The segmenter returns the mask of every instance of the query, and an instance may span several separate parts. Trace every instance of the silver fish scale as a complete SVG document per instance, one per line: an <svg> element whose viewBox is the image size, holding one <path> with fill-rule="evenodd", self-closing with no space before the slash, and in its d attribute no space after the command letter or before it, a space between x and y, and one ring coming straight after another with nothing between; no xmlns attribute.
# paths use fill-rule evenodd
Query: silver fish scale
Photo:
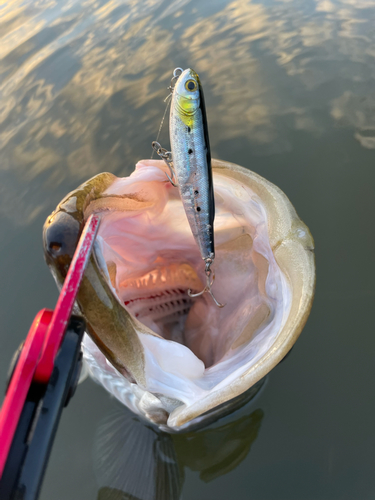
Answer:
<svg viewBox="0 0 375 500"><path fill-rule="evenodd" d="M198 245L203 259L213 257L214 253L213 228L214 215L210 198L209 174L207 160L207 150L205 142L202 114L201 109L197 109L190 132L188 132L188 128L183 122L175 111L172 102L170 121L170 135L173 165L183 205L194 237Z"/></svg>

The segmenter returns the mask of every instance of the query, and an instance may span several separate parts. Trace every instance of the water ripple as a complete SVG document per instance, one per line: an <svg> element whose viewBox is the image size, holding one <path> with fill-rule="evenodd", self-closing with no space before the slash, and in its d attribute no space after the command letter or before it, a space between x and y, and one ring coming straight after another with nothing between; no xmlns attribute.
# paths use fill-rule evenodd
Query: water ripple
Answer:
<svg viewBox="0 0 375 500"><path fill-rule="evenodd" d="M0 182L6 181L18 191L23 182L42 190L38 210L45 210L57 196L53 191L66 182L71 186L105 169L120 173L129 172L137 159L149 155L149 144L157 131L172 69L177 66L193 66L200 74L205 86L213 155L227 149L232 140L242 144L258 156L292 151L295 130L319 136L335 125L350 128L354 136L364 148L373 148L375 144L372 131L375 126L373 93L375 41L373 26L375 18L375 0L305 0L260 2L236 0L214 2L150 0L142 2L134 0L71 0L65 4L45 0L36 2L8 1L0 12ZM25 196L25 208L30 204L28 215L34 211L35 198ZM0 212L7 212L4 202L0 202ZM164 130L162 136L164 143L169 141Z"/></svg>

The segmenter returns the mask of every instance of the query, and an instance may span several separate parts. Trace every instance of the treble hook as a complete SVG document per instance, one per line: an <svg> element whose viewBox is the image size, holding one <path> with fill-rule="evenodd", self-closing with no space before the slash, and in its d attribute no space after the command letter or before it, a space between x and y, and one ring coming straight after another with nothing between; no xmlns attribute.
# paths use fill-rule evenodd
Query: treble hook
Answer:
<svg viewBox="0 0 375 500"><path fill-rule="evenodd" d="M164 148L161 147L160 143L156 142L158 141L153 141L152 143L152 147L161 159L162 158L168 167L170 172L170 177L166 171L165 173L166 175L171 184L175 187L178 187L176 183L172 180L175 178L175 174L172 167L172 153Z"/></svg>
<svg viewBox="0 0 375 500"><path fill-rule="evenodd" d="M213 261L210 257L205 259L205 263L206 285L202 291L197 293L192 293L191 289L188 290L188 293L189 297L193 298L198 297L202 295L206 292L210 294L216 305L220 308L224 307L225 305L218 302L214 296L211 289L215 279L215 275L214 273L212 274L211 266L213 262ZM212 281L211 278L211 273L212 275Z"/></svg>

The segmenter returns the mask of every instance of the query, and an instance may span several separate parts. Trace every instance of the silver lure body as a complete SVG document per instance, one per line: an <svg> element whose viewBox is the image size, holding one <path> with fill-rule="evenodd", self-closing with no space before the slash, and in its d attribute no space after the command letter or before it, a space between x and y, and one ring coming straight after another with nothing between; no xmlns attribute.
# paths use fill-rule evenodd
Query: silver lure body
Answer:
<svg viewBox="0 0 375 500"><path fill-rule="evenodd" d="M213 229L215 210L208 129L203 92L198 75L190 68L181 73L174 87L172 98L170 116L170 138L174 173L176 177L183 205L193 234L204 260L213 259L215 254Z"/></svg>

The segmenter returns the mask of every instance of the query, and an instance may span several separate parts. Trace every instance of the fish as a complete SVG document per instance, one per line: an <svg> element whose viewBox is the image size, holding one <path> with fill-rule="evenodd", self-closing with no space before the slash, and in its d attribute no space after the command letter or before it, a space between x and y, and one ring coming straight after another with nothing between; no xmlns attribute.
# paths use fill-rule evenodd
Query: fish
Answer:
<svg viewBox="0 0 375 500"><path fill-rule="evenodd" d="M203 89L198 74L190 68L181 72L177 79L173 88L170 112L170 136L173 170L177 180L180 195L191 230L205 263L206 285L202 291L196 294L188 293L192 297L197 297L206 292L211 295L217 306L224 307L215 298L211 290L214 278L211 274L211 267L215 258L214 229L215 207L210 148L207 119Z"/></svg>
<svg viewBox="0 0 375 500"><path fill-rule="evenodd" d="M110 173L98 174L67 195L47 219L42 230L45 259L58 285L63 283L86 220L95 212L101 220L94 247L77 296L77 308L86 319L87 331L82 345L83 355L91 377L133 411L165 432L176 433L199 427L231 411L286 355L295 343L307 320L314 296L315 278L314 242L308 228L300 219L286 195L272 183L248 169L231 163L212 159L212 167L215 195L215 261L218 289L226 289L226 307L218 308L206 293L193 300L187 291L199 292L205 280L200 251L192 234L179 193L165 178L168 168L162 160L141 160L129 176L120 178Z"/></svg>

